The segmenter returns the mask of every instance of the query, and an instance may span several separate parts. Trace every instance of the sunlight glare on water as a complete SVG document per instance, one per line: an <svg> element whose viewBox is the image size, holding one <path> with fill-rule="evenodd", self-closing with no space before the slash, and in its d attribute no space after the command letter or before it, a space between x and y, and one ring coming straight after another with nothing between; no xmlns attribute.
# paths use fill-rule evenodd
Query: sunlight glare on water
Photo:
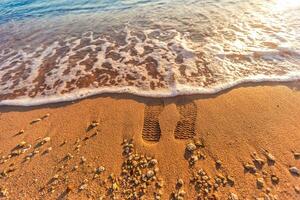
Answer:
<svg viewBox="0 0 300 200"><path fill-rule="evenodd" d="M274 6L275 8L275 10L282 11L287 10L293 8L299 8L300 6L300 1L298 0L277 0Z"/></svg>

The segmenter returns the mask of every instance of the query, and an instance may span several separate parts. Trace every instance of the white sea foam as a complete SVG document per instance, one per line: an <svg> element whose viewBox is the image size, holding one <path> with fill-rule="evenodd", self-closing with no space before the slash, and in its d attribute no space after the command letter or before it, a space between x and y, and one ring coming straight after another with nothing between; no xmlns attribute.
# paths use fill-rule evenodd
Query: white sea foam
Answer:
<svg viewBox="0 0 300 200"><path fill-rule="evenodd" d="M110 87L106 87L91 89L84 89L70 93L70 94L48 96L44 97L37 97L31 98L25 97L17 98L9 100L4 100L0 102L0 106L35 106L54 103L67 102L78 100L97 95L106 94L131 94L144 97L159 98L163 98L179 96L183 95L216 94L227 89L231 88L244 83L251 83L274 82L288 82L295 81L300 79L300 72L281 76L273 76L273 77L261 75L255 77L251 77L221 85L214 88L206 88L188 87L184 85L179 85L171 90L148 91L140 90L136 88L132 87L114 88Z"/></svg>

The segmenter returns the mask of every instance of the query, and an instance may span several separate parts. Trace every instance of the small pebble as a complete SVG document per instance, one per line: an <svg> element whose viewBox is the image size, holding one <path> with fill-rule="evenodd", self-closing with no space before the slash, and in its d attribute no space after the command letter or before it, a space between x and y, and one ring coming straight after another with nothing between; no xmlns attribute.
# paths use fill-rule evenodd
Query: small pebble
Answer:
<svg viewBox="0 0 300 200"><path fill-rule="evenodd" d="M254 161L254 163L258 164L261 168L265 163L266 162L262 159L260 158L256 158L252 161Z"/></svg>
<svg viewBox="0 0 300 200"><path fill-rule="evenodd" d="M265 155L268 160L268 161L273 162L275 162L276 161L275 156L272 155L272 154L265 150Z"/></svg>
<svg viewBox="0 0 300 200"><path fill-rule="evenodd" d="M69 160L73 158L73 155L69 153L67 153L67 155L65 157L66 160Z"/></svg>
<svg viewBox="0 0 300 200"><path fill-rule="evenodd" d="M209 177L205 175L205 176L202 177L202 179L206 181L209 180Z"/></svg>
<svg viewBox="0 0 300 200"><path fill-rule="evenodd" d="M216 188L217 190L219 186L216 182L214 185L215 190Z"/></svg>
<svg viewBox="0 0 300 200"><path fill-rule="evenodd" d="M176 185L179 189L180 188L184 185L184 181L182 179L178 179Z"/></svg>
<svg viewBox="0 0 300 200"><path fill-rule="evenodd" d="M51 115L48 113L41 118L42 120L43 118L43 120L49 117Z"/></svg>
<svg viewBox="0 0 300 200"><path fill-rule="evenodd" d="M67 142L65 139L60 145L60 146L64 146Z"/></svg>
<svg viewBox="0 0 300 200"><path fill-rule="evenodd" d="M146 173L147 178L149 179L153 177L155 175L154 171L150 170Z"/></svg>
<svg viewBox="0 0 300 200"><path fill-rule="evenodd" d="M24 145L28 144L24 141L21 141L17 146L18 148L22 148L26 146Z"/></svg>
<svg viewBox="0 0 300 200"><path fill-rule="evenodd" d="M183 197L187 194L186 193L185 191L181 189L178 193L178 196Z"/></svg>
<svg viewBox="0 0 300 200"><path fill-rule="evenodd" d="M38 118L33 120L32 119L31 124L36 123L42 120L39 118Z"/></svg>
<svg viewBox="0 0 300 200"><path fill-rule="evenodd" d="M198 158L203 160L206 159L206 155L203 153L201 151L198 157L200 157Z"/></svg>
<svg viewBox="0 0 300 200"><path fill-rule="evenodd" d="M79 150L81 146L79 143L75 148L75 150Z"/></svg>
<svg viewBox="0 0 300 200"><path fill-rule="evenodd" d="M217 160L216 163L216 167L219 168L223 165L222 164L221 160Z"/></svg>
<svg viewBox="0 0 300 200"><path fill-rule="evenodd" d="M231 176L227 176L227 181L230 185L234 185L235 183L235 179Z"/></svg>
<svg viewBox="0 0 300 200"><path fill-rule="evenodd" d="M49 189L49 192L54 193L55 191L54 185L53 187L52 185Z"/></svg>
<svg viewBox="0 0 300 200"><path fill-rule="evenodd" d="M92 137L90 138L97 136L98 134L98 132L93 133L90 137Z"/></svg>
<svg viewBox="0 0 300 200"><path fill-rule="evenodd" d="M98 122L94 121L92 122L91 122L87 129L87 131L88 131L98 126L100 124Z"/></svg>
<svg viewBox="0 0 300 200"><path fill-rule="evenodd" d="M230 193L229 198L228 196L228 200L239 200L238 196L234 193Z"/></svg>
<svg viewBox="0 0 300 200"><path fill-rule="evenodd" d="M50 153L48 152L52 151L52 147L48 147L45 151L45 153Z"/></svg>
<svg viewBox="0 0 300 200"><path fill-rule="evenodd" d="M65 189L66 193L70 193L72 190L73 189L69 186L67 186L66 191Z"/></svg>
<svg viewBox="0 0 300 200"><path fill-rule="evenodd" d="M263 188L264 186L264 179L262 178L257 178L257 187L259 188Z"/></svg>
<svg viewBox="0 0 300 200"><path fill-rule="evenodd" d="M198 147L204 147L203 141L202 140L197 138L198 139L194 139L194 144Z"/></svg>
<svg viewBox="0 0 300 200"><path fill-rule="evenodd" d="M199 159L198 156L195 155L191 156L191 157L189 161L190 165L194 165L198 160Z"/></svg>
<svg viewBox="0 0 300 200"><path fill-rule="evenodd" d="M268 176L269 173L267 171L263 170L262 173L264 176Z"/></svg>
<svg viewBox="0 0 300 200"><path fill-rule="evenodd" d="M300 152L294 152L293 155L294 153L294 157L296 160L300 159Z"/></svg>
<svg viewBox="0 0 300 200"><path fill-rule="evenodd" d="M43 145L51 140L51 138L50 137L46 137L42 139L39 143L39 145Z"/></svg>
<svg viewBox="0 0 300 200"><path fill-rule="evenodd" d="M299 194L300 194L300 187L296 186L294 186L295 192Z"/></svg>
<svg viewBox="0 0 300 200"><path fill-rule="evenodd" d="M158 164L158 161L155 159L153 159L149 161L149 164L152 166L154 166Z"/></svg>
<svg viewBox="0 0 300 200"><path fill-rule="evenodd" d="M53 179L58 179L59 177L58 173L57 175L56 173L53 177Z"/></svg>
<svg viewBox="0 0 300 200"><path fill-rule="evenodd" d="M105 171L105 167L101 166L97 168L96 167L95 172L97 174L99 174Z"/></svg>
<svg viewBox="0 0 300 200"><path fill-rule="evenodd" d="M81 162L82 164L86 162L86 159L83 155L81 158Z"/></svg>
<svg viewBox="0 0 300 200"><path fill-rule="evenodd" d="M45 137L43 140L45 143L50 141L52 139L49 137Z"/></svg>
<svg viewBox="0 0 300 200"><path fill-rule="evenodd" d="M24 133L25 131L23 129L21 130L16 134L19 135L20 135Z"/></svg>
<svg viewBox="0 0 300 200"><path fill-rule="evenodd" d="M7 197L8 196L8 192L6 188L1 187L0 190L0 197Z"/></svg>
<svg viewBox="0 0 300 200"><path fill-rule="evenodd" d="M272 183L277 184L279 183L279 178L275 175L271 175L271 179Z"/></svg>
<svg viewBox="0 0 300 200"><path fill-rule="evenodd" d="M186 150L190 152L192 152L196 150L197 148L195 144L193 143L188 143L186 146Z"/></svg>
<svg viewBox="0 0 300 200"><path fill-rule="evenodd" d="M34 150L33 153L33 155L39 154L39 150Z"/></svg>
<svg viewBox="0 0 300 200"><path fill-rule="evenodd" d="M256 167L254 165L250 164L245 164L244 167L247 171L249 171L253 173L256 172Z"/></svg>
<svg viewBox="0 0 300 200"><path fill-rule="evenodd" d="M83 190L87 189L88 185L85 183L84 183L80 185L79 190Z"/></svg>
<svg viewBox="0 0 300 200"><path fill-rule="evenodd" d="M112 187L113 191L118 191L119 190L119 186L116 182L114 183L113 183Z"/></svg>
<svg viewBox="0 0 300 200"><path fill-rule="evenodd" d="M300 170L296 167L290 167L289 169L290 173L295 175L300 176Z"/></svg>
<svg viewBox="0 0 300 200"><path fill-rule="evenodd" d="M159 189L163 187L163 182L161 181L159 181L155 183L155 187Z"/></svg>

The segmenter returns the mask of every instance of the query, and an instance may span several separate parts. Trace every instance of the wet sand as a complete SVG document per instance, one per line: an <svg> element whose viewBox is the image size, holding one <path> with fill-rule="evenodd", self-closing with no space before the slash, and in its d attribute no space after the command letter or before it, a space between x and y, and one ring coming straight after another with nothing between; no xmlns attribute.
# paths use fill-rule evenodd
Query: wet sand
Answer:
<svg viewBox="0 0 300 200"><path fill-rule="evenodd" d="M300 178L296 171L300 168L299 151L300 153L300 81L286 84L248 84L214 95L185 96L165 99L154 99L137 97L130 95L102 95L75 102L33 107L0 107L0 114L0 196L9 199L102 199L112 199L125 199L125 192L141 194L145 192L144 199L154 199L154 192L159 199L182 199L196 199L197 195L201 199L300 199ZM32 121L40 118L44 118L34 123Z"/></svg>

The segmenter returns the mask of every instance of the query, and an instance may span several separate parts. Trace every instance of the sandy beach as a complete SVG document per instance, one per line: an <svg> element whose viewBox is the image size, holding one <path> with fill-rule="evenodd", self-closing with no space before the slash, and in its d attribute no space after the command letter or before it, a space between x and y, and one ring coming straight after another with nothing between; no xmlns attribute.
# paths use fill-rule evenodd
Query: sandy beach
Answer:
<svg viewBox="0 0 300 200"><path fill-rule="evenodd" d="M300 200L300 0L250 0L246 1L218 0L153 0L116 0L112 1L78 0L41 1L1 0L0 5L0 200L212 200Z"/></svg>
<svg viewBox="0 0 300 200"><path fill-rule="evenodd" d="M300 154L300 81L289 83L246 84L215 95L206 95L186 96L163 99L144 98L124 94L102 95L74 102L32 107L0 107L0 198L9 199L211 199L286 199L295 200L300 198Z"/></svg>

